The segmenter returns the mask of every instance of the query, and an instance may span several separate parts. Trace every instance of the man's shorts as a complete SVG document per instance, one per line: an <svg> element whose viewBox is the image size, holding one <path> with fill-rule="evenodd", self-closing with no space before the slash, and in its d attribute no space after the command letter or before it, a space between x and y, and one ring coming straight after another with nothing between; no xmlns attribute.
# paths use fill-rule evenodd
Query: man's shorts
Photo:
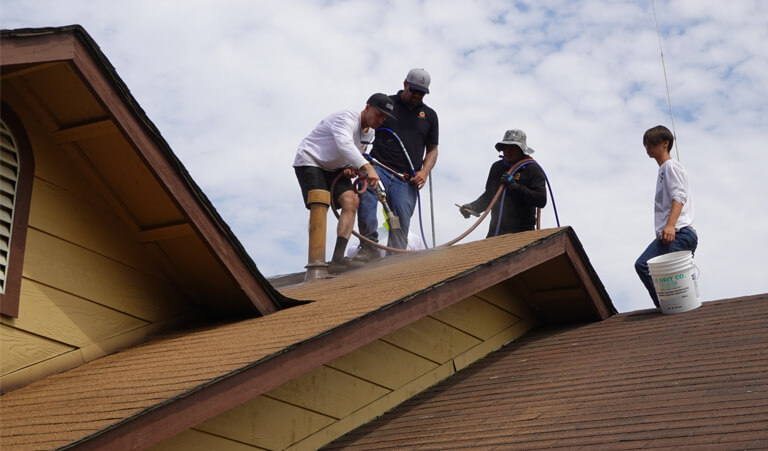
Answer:
<svg viewBox="0 0 768 451"><path fill-rule="evenodd" d="M307 166L294 167L294 169L299 183L306 208L309 209L309 205L307 205L308 191L318 189L329 191L334 179L343 172L343 168L335 171L326 171L319 167ZM351 180L342 174L334 187L333 200L338 209L339 201L339 196L346 191L354 189Z"/></svg>

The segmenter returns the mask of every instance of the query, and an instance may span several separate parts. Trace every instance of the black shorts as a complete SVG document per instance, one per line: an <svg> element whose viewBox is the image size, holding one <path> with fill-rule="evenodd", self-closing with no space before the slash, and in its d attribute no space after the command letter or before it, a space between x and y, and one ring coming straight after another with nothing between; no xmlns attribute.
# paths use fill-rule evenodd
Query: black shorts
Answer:
<svg viewBox="0 0 768 451"><path fill-rule="evenodd" d="M306 208L309 209L307 203L308 191L315 189L319 189L329 191L334 179L343 172L344 168L333 171L327 171L319 167L307 166L294 167L294 169L299 183ZM350 178L341 175L334 188L333 198L335 205L339 206L339 196L346 191L354 189Z"/></svg>

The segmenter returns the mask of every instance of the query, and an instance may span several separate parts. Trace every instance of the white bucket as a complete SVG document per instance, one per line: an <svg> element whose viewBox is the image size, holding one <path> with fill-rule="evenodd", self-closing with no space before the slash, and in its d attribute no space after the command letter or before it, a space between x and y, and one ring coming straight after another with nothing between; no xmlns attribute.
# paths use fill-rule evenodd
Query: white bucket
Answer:
<svg viewBox="0 0 768 451"><path fill-rule="evenodd" d="M649 269L663 314L681 313L698 308L701 304L697 280L698 276L698 269L693 262L692 251L678 251L655 257L647 261Z"/></svg>

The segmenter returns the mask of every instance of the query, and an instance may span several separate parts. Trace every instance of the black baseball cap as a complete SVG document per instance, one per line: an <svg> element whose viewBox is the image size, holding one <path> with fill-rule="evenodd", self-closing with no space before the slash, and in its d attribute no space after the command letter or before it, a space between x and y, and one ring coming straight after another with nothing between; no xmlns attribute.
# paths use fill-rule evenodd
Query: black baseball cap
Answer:
<svg viewBox="0 0 768 451"><path fill-rule="evenodd" d="M368 98L367 104L372 106L380 111L392 119L396 119L393 114L394 110L394 104L392 100L385 94L381 93L375 93Z"/></svg>

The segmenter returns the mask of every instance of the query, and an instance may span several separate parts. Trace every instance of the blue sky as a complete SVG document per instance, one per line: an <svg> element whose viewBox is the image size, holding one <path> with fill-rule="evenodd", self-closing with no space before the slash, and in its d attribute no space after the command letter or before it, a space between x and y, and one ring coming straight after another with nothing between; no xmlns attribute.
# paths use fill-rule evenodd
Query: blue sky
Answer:
<svg viewBox="0 0 768 451"><path fill-rule="evenodd" d="M633 271L633 262L653 237L653 195L657 166L646 155L641 142L643 131L658 124L671 126L664 77L651 1L361 1L84 1L0 0L0 26L10 28L81 24L91 34L157 127L246 247L265 276L301 271L306 261L306 214L291 165L298 142L327 114L345 108L361 109L372 92L395 93L410 68L423 67L432 74L432 93L424 99L440 115L440 155L433 176L437 244L458 236L471 224L458 214L455 204L471 201L481 193L489 165L497 158L493 146L508 128L523 128L552 184L561 224L572 225L618 310L629 311L653 306ZM700 287L703 301L768 292L765 236L768 229L765 144L768 138L768 1L658 0L656 4L681 159L693 183L700 243L695 260L701 271ZM425 230L430 241L429 194L423 191ZM543 226L556 225L551 205L543 211ZM467 240L483 239L488 226L483 223Z"/></svg>

